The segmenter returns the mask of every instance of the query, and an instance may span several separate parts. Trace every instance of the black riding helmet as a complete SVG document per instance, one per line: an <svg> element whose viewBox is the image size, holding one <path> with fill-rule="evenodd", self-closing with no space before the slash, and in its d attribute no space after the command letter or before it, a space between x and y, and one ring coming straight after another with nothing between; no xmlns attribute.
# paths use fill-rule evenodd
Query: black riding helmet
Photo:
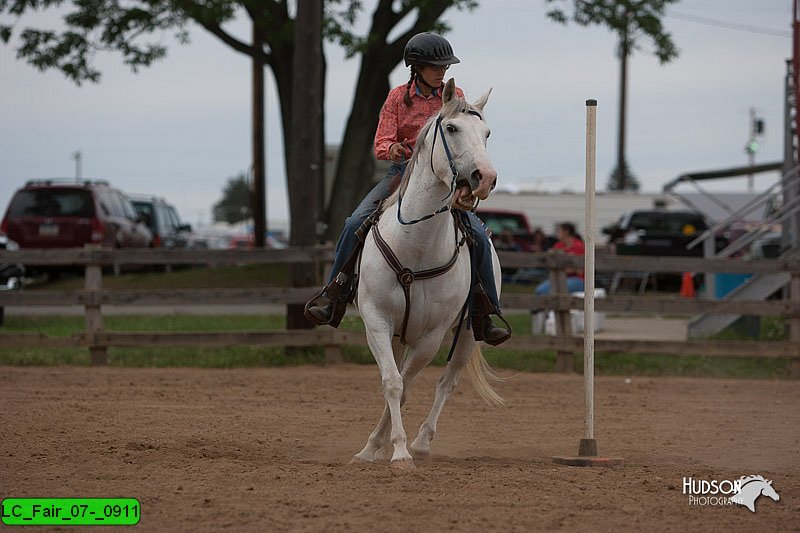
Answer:
<svg viewBox="0 0 800 533"><path fill-rule="evenodd" d="M453 53L452 47L445 37L433 32L423 32L415 35L409 40L404 49L404 58L406 66L417 65L423 65L444 66L459 63L460 61Z"/></svg>

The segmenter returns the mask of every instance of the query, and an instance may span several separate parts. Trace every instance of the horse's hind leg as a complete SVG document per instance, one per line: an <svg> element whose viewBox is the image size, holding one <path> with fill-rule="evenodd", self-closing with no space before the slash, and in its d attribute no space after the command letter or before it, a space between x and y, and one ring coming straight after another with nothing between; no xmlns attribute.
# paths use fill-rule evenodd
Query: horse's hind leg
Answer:
<svg viewBox="0 0 800 533"><path fill-rule="evenodd" d="M456 348L450 361L437 381L435 392L435 401L428 416L421 426L418 435L410 447L415 458L426 458L430 453L430 444L436 432L438 419L450 394L454 391L458 383L459 374L469 361L478 343L472 337L472 331L463 330L460 335Z"/></svg>

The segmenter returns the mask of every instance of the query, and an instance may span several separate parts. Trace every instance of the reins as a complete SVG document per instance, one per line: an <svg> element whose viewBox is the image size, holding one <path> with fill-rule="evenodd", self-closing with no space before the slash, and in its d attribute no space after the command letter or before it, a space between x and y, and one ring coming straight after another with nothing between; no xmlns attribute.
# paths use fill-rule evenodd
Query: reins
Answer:
<svg viewBox="0 0 800 533"><path fill-rule="evenodd" d="M462 223L459 216L454 212L455 249L449 261L445 264L436 268L414 271L402 265L400 261L389 245L383 238L380 232L377 217L372 228L372 234L378 249L387 263L395 273L404 293L405 303L404 316L400 336L401 343L406 345L406 333L410 315L410 286L416 280L431 279L442 275L450 271L456 263L459 256L459 250L468 240L467 232ZM463 234L459 240L459 230Z"/></svg>

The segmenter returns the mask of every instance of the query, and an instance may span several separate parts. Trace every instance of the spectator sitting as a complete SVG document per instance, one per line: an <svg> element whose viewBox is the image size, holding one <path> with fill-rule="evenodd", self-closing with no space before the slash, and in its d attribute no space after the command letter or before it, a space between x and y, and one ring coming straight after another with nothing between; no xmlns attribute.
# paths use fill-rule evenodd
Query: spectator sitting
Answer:
<svg viewBox="0 0 800 533"><path fill-rule="evenodd" d="M553 251L558 251L571 255L583 256L585 252L584 243L577 233L573 224L569 223L558 224L557 231L558 240L552 248ZM576 269L567 269L567 291L570 293L584 291L584 271ZM551 289L549 280L545 280L536 287L535 294L540 295L545 295L551 292Z"/></svg>
<svg viewBox="0 0 800 533"><path fill-rule="evenodd" d="M547 238L541 228L536 227L531 235L531 245L530 252L544 252L548 250L547 243Z"/></svg>

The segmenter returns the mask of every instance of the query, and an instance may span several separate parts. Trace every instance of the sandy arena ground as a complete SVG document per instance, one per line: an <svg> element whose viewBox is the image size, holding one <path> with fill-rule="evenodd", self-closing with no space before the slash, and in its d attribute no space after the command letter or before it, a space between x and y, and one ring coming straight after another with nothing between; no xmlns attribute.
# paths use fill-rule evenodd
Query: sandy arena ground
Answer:
<svg viewBox="0 0 800 533"><path fill-rule="evenodd" d="M243 369L239 370L0 367L0 496L136 497L143 505L139 529L150 531L216 531L226 527L236 531L305 530L319 531L558 530L611 531L800 531L800 384L796 381L745 381L666 378L597 379L597 435L601 453L624 457L625 465L613 469L564 467L553 464L550 456L575 452L583 428L581 376L521 374L498 387L508 406L492 409L481 402L465 378L441 418L431 457L412 472L396 472L385 463L349 465L350 457L362 447L382 408L377 368L345 365L328 368ZM761 496L755 515L743 507L691 507L682 491L682 478L733 479L746 474L765 474L781 496L779 503ZM421 375L403 412L410 443L432 402L434 381L441 369L429 368Z"/></svg>

